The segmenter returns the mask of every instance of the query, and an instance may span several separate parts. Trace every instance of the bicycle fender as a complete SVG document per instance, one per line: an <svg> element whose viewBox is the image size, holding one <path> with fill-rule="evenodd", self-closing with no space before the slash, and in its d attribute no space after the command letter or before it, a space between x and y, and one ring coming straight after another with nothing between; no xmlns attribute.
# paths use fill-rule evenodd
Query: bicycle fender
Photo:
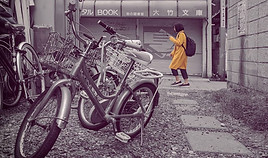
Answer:
<svg viewBox="0 0 268 158"><path fill-rule="evenodd" d="M142 79L144 80L140 80L131 85L130 85L130 89L125 89L120 95L117 99L114 107L112 110L113 113L118 114L121 106L122 106L123 100L132 92L129 90L132 89L133 90L140 85L146 83L146 84L150 84L156 87L157 87L153 81L152 80Z"/></svg>
<svg viewBox="0 0 268 158"><path fill-rule="evenodd" d="M20 50L22 50L23 45L25 45L25 44L30 46L31 47L35 50L33 47L33 46L26 42L21 42L18 46L17 48Z"/></svg>
<svg viewBox="0 0 268 158"><path fill-rule="evenodd" d="M63 86L61 87L60 88L62 93L61 104L59 110L59 111L56 122L58 127L61 129L64 129L66 126L68 122L69 116L71 109L71 93L68 87Z"/></svg>
<svg viewBox="0 0 268 158"><path fill-rule="evenodd" d="M59 111L56 122L58 127L62 129L64 129L66 126L69 115L71 108L71 97L72 99L71 93L69 88L64 85L67 84L71 82L71 79L60 79L53 83L40 103L41 104L43 104L47 102L49 98L52 94L52 93L56 88L60 88L62 93L61 104L59 108Z"/></svg>

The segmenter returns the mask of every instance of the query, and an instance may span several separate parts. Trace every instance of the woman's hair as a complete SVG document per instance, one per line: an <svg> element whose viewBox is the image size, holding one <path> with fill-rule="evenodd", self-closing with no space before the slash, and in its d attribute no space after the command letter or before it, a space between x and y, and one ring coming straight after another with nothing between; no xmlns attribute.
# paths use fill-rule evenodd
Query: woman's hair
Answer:
<svg viewBox="0 0 268 158"><path fill-rule="evenodd" d="M182 24L178 23L174 25L176 32L181 32L179 31L184 30L184 26Z"/></svg>

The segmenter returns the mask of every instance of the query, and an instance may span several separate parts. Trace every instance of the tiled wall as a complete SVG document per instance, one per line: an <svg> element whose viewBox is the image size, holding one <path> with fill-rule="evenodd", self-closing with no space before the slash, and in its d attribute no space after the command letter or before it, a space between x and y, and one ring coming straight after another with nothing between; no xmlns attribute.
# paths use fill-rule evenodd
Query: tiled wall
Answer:
<svg viewBox="0 0 268 158"><path fill-rule="evenodd" d="M227 17L228 15L227 24L227 78L229 87L236 85L242 86L261 91L268 92L268 10L268 0L228 0L227 3L228 10ZM242 24L245 31L240 35L239 28ZM246 4L243 6L241 8L241 4ZM245 22L245 25L242 23ZM241 21L241 17L243 18Z"/></svg>

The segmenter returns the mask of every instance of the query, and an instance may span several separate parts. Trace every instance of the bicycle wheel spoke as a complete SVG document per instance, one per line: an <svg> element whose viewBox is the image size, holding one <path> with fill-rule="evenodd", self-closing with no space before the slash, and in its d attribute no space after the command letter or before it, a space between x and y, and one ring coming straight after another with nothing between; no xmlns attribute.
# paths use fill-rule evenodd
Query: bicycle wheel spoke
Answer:
<svg viewBox="0 0 268 158"><path fill-rule="evenodd" d="M36 104L36 105L29 114L27 114L22 127L21 126L20 136L17 141L17 145L19 145L19 150L22 156L27 157L34 156L32 155L38 154L42 148L46 148L46 141L50 142L47 137L51 134L51 131L53 131L55 127L55 122L57 114L58 104L59 98L61 98L60 96L56 95L52 95L49 100L45 103L44 104L40 104L39 99ZM54 92L57 93L57 91Z"/></svg>
<svg viewBox="0 0 268 158"><path fill-rule="evenodd" d="M142 126L141 122L145 123L142 125L146 126L150 119L154 110L154 106L155 106L152 101L152 100L156 99L152 96L154 96L155 89L153 87L146 85L141 86L133 90L133 94L131 94L125 99L124 103L121 108L120 113L122 115L132 115L132 117L126 117L118 119L118 123L117 124L118 130L123 132L127 134L133 138L134 137L139 133L140 133Z"/></svg>

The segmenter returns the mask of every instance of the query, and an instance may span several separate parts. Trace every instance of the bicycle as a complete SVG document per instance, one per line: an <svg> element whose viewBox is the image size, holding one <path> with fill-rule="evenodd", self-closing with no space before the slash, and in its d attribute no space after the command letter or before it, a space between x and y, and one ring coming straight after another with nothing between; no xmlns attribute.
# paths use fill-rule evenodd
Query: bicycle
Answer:
<svg viewBox="0 0 268 158"><path fill-rule="evenodd" d="M136 51L131 54L125 54L130 58L130 62L125 73L118 86L114 95L104 96L98 88L84 63L86 59L87 54L98 47L100 41L93 40L89 42L78 35L74 26L73 19L73 12L75 12L75 2L69 1L69 9L65 13L69 20L69 24L72 26L72 30L76 38L86 46L85 50L79 55L79 58L72 68L68 78L56 80L50 88L39 96L28 111L19 129L15 145L15 157L45 157L53 146L58 137L62 129L66 128L70 112L72 100L75 92L72 91L71 85L78 81L82 89L80 92L79 106L83 106L87 102L92 102L95 108L91 112L91 122L84 117L85 115L81 108L78 108L78 112L79 120L85 123L82 127L92 130L98 130L112 123L114 128L115 137L122 142L126 142L141 133L141 144L143 138L142 134L145 127L151 118L155 107L158 103L159 95L157 85L151 79L160 78L164 75L159 72L151 70L132 71L133 63L140 62L148 64L152 61L152 55L147 52ZM145 79L138 80L135 84L129 85L125 82L131 72ZM119 39L116 43L125 47L129 47L141 50L140 46ZM114 31L112 28L100 22L109 32ZM98 94L98 98L94 95ZM127 119L132 119L131 121Z"/></svg>
<svg viewBox="0 0 268 158"><path fill-rule="evenodd" d="M68 26L68 30L66 34L66 38L61 37L59 33L55 32L51 32L45 45L44 46L44 51L40 57L40 61L43 68L46 74L50 74L48 76L51 82L52 81L59 78L63 78L64 76L68 75L73 64L78 60L77 58L78 54L82 51L74 44L75 39L74 38L70 28ZM88 70L92 76L93 80L96 81L98 87L102 89L102 92L106 92L106 95L113 94L115 87L119 84L120 80L119 75L115 70L110 69L107 65L107 60L104 48L111 44L111 42L104 43L106 42L102 39L99 47L94 50L95 51L91 50L89 54L87 54L85 62L88 68ZM83 32L82 31L82 35L91 41L94 38L87 33ZM80 26L84 27L83 25L79 24ZM106 37L104 36L101 38L103 39Z"/></svg>
<svg viewBox="0 0 268 158"><path fill-rule="evenodd" d="M4 26L8 33L0 35L0 61L2 77L1 77L3 89L3 102L4 106L9 107L17 105L22 95L28 100L32 102L36 99L38 95L45 90L45 85L44 78L41 65L39 61L38 57L33 47L29 43L25 42L24 32L25 26L18 24L14 24L8 21L2 16L0 16L0 20L6 24Z"/></svg>
<svg viewBox="0 0 268 158"><path fill-rule="evenodd" d="M2 105L3 95L3 83L2 76L2 72L0 72L0 110L3 109L3 103ZM0 69L1 71L1 67Z"/></svg>

